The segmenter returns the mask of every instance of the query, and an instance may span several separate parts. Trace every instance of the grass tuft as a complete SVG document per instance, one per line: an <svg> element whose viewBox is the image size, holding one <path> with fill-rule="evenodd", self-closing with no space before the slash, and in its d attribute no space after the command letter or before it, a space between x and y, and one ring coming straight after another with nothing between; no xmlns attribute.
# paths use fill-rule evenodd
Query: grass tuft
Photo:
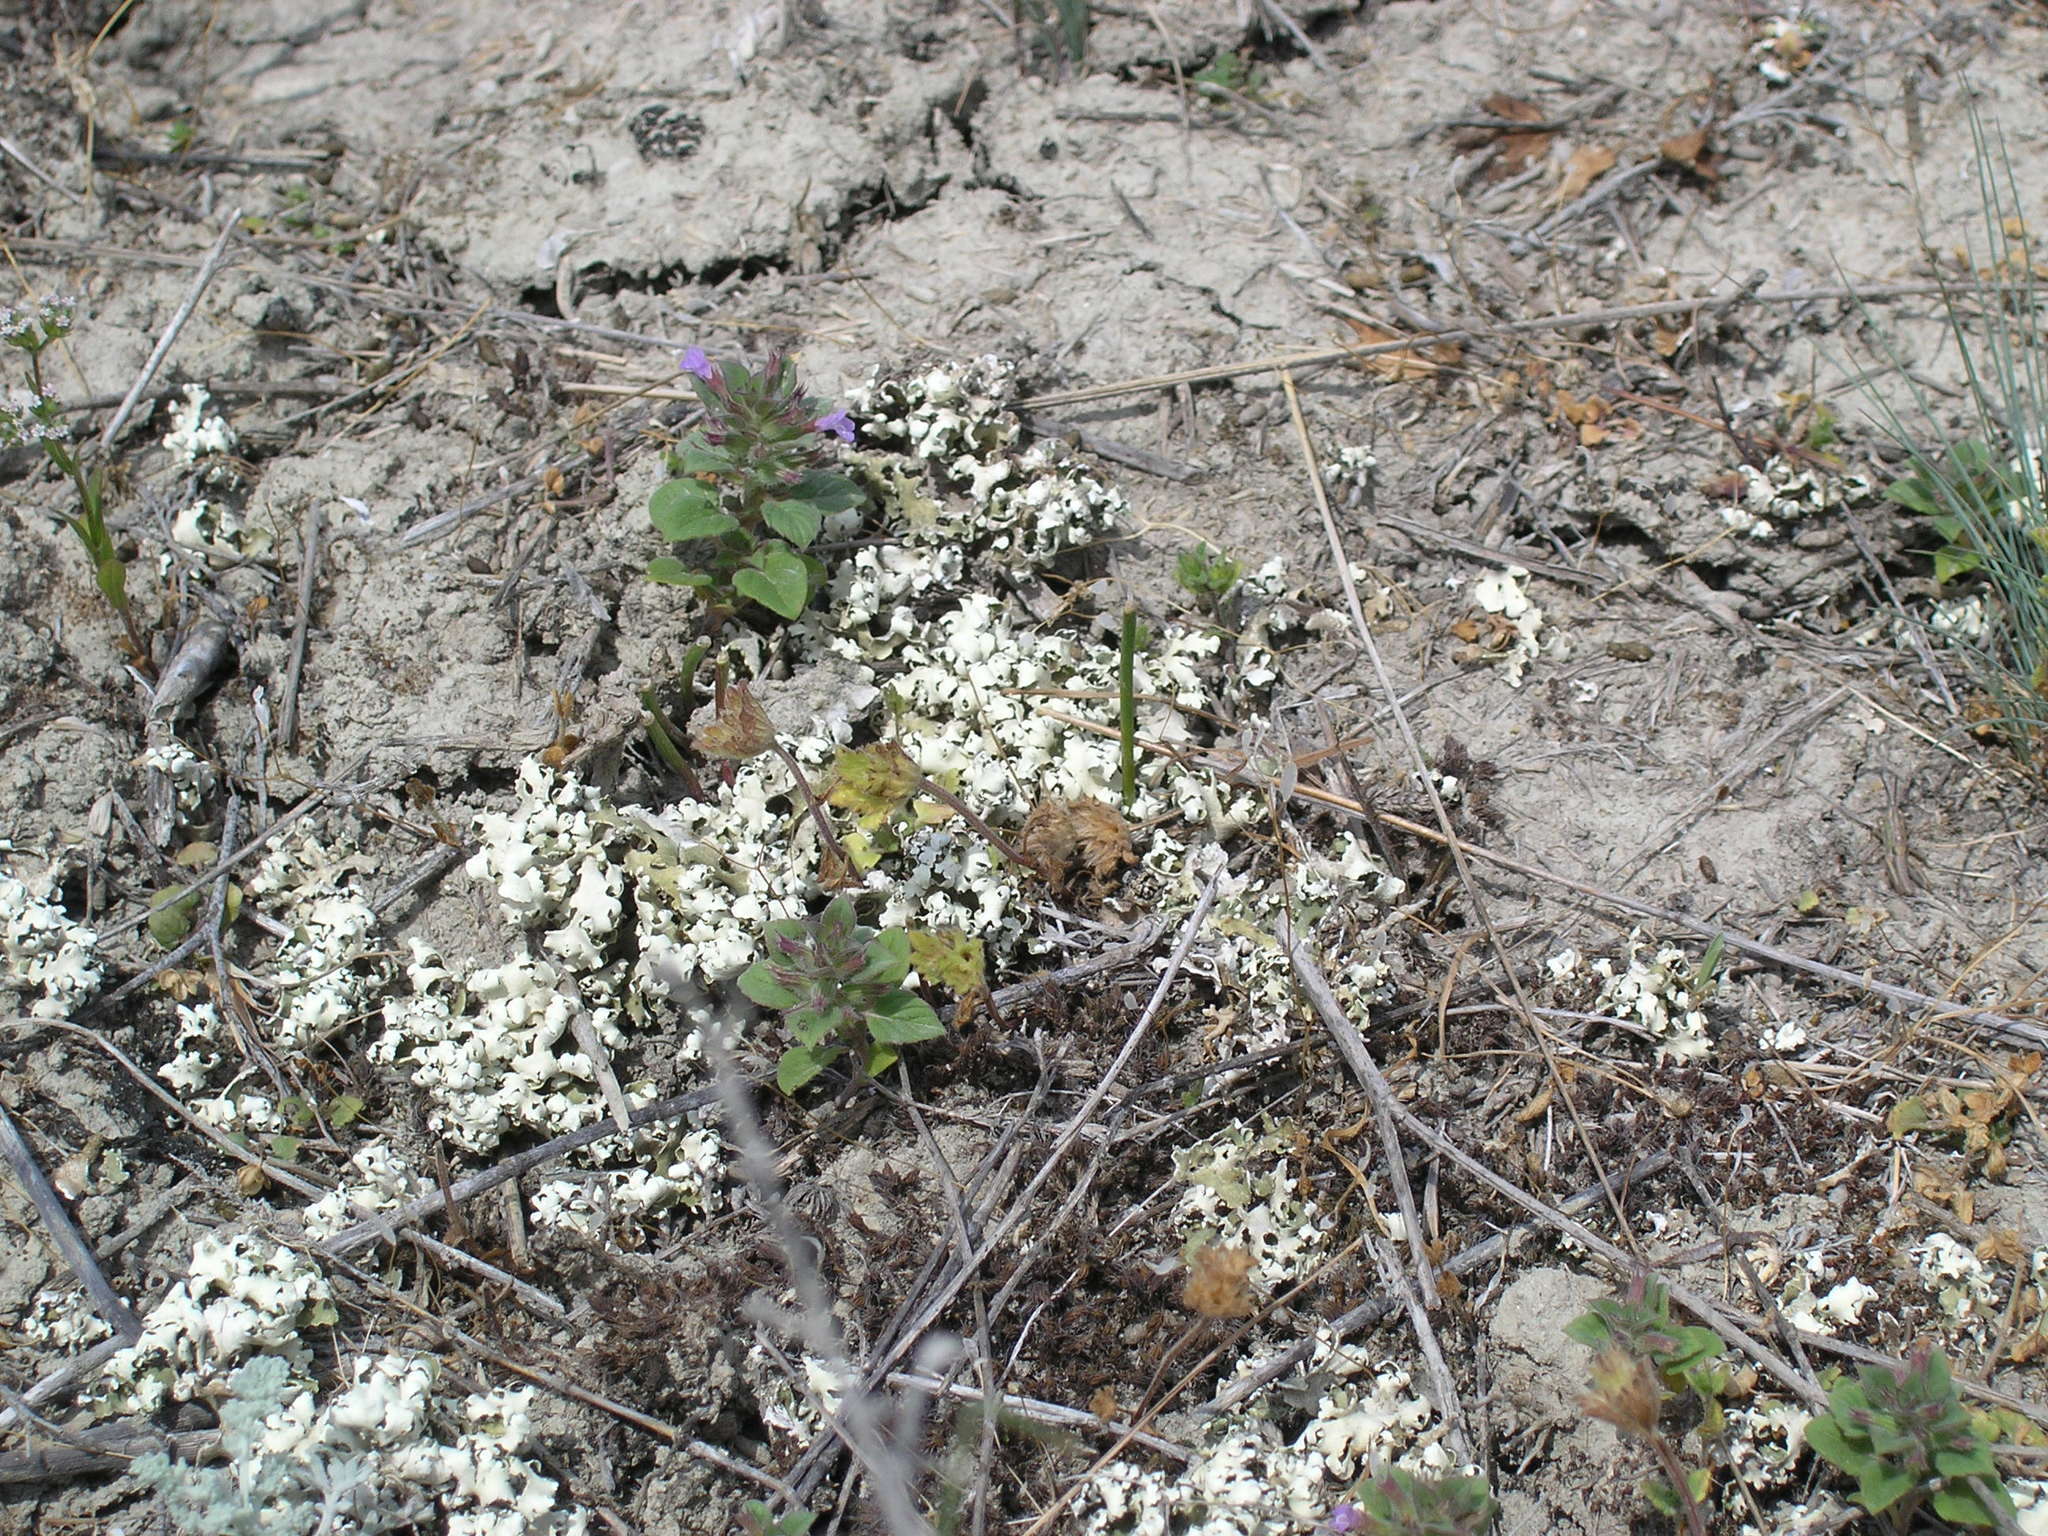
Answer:
<svg viewBox="0 0 2048 1536"><path fill-rule="evenodd" d="M1945 321L1964 370L1966 394L1961 427L1943 432L1928 394L1895 350L1890 359L1909 384L1911 421L1865 377L1863 384L1884 429L1905 451L1908 470L1887 489L1888 498L1926 518L1942 544L1934 553L1936 581L1968 586L1981 600L1982 622L1934 624L1968 659L1982 694L1972 724L2004 743L2032 769L2048 764L2048 487L2044 487L2044 453L2048 453L2048 340L2042 336L2039 282L2011 158L1998 124L1984 120L1972 107L1970 117L1984 250L1969 249L1964 273L1941 290Z"/></svg>

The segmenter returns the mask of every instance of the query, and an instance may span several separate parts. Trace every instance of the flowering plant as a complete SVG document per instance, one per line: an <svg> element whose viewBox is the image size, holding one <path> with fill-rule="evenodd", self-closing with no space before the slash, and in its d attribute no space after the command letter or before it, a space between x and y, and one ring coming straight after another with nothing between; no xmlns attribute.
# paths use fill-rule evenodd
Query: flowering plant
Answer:
<svg viewBox="0 0 2048 1536"><path fill-rule="evenodd" d="M833 458L827 439L852 442L853 425L848 413L802 393L791 360L777 354L758 373L739 362L712 363L700 349L690 348L677 359L704 408L704 423L669 456L673 477L654 491L648 508L656 529L675 543L697 545L704 551L693 563L673 554L657 557L647 569L652 581L698 589L707 598L707 626L751 600L788 620L799 616L824 580L824 567L806 551L819 536L826 516L858 506L864 497L855 482L826 468Z"/></svg>
<svg viewBox="0 0 2048 1536"><path fill-rule="evenodd" d="M83 544L102 596L123 622L129 647L137 662L146 662L149 652L126 596L124 565L105 526L103 514L105 482L104 467L87 474L68 442L70 433L57 402L44 392L40 353L70 332L74 311L72 300L53 296L33 305L0 306L0 341L27 354L31 385L8 389L0 397L0 446L37 445L58 469L72 480L80 501L80 514L64 519Z"/></svg>
<svg viewBox="0 0 2048 1536"><path fill-rule="evenodd" d="M944 1030L931 1007L900 985L911 968L910 936L902 930L879 931L857 924L853 904L843 896L834 900L817 920L782 919L766 924L766 955L739 977L740 988L751 1001L779 1012L799 1043L784 1053L778 1068L778 1086L791 1094L823 1070L848 1046L863 1047L862 1064L872 1077L896 1061L900 1046L937 1037Z"/></svg>

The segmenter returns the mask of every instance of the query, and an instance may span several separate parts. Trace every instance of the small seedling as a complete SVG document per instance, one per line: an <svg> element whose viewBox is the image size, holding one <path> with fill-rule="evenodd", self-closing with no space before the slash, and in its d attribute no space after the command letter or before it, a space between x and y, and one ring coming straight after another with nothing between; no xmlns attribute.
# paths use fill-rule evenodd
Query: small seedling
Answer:
<svg viewBox="0 0 2048 1536"><path fill-rule="evenodd" d="M1729 1380L1718 1337L1708 1328L1678 1324L1671 1316L1668 1290L1653 1278L1639 1273L1620 1297L1597 1300L1565 1329L1568 1336L1596 1351L1590 1392L1583 1402L1587 1412L1648 1445L1663 1474L1643 1485L1644 1496L1661 1514L1682 1519L1696 1536L1706 1530L1702 1506L1711 1488L1711 1467L1687 1467L1672 1437L1660 1426L1669 1393L1690 1391L1702 1410L1699 1434L1704 1440L1719 1436L1726 1426L1719 1399Z"/></svg>
<svg viewBox="0 0 2048 1536"><path fill-rule="evenodd" d="M1922 1344L1908 1357L1905 1370L1866 1367L1854 1380L1841 1380L1830 1393L1830 1409L1807 1425L1805 1439L1819 1456L1857 1480L1856 1502L1873 1516L1884 1516L1896 1533L1911 1529L1922 1506L1931 1505L1934 1515L1952 1524L1978 1528L2010 1523L2015 1507L1999 1475L1988 1442L1961 1403L1942 1352Z"/></svg>
<svg viewBox="0 0 2048 1536"><path fill-rule="evenodd" d="M69 446L69 427L44 385L41 353L71 331L74 312L71 300L53 296L33 305L0 307L0 341L23 352L28 360L31 384L0 393L0 446L34 445L72 482L81 507L77 516L64 519L84 548L101 595L123 623L133 660L146 667L150 653L126 594L126 570L104 521L105 468L86 473L78 454Z"/></svg>
<svg viewBox="0 0 2048 1536"><path fill-rule="evenodd" d="M1198 544L1193 551L1183 551L1176 559L1176 578L1179 585L1204 606L1212 609L1223 600L1236 585L1242 576L1242 565L1227 555L1211 551L1205 542Z"/></svg>
<svg viewBox="0 0 2048 1536"><path fill-rule="evenodd" d="M851 900L843 896L834 900L816 920L776 920L766 925L765 955L738 978L742 992L759 1005L779 1012L799 1043L782 1054L777 1073L778 1087L791 1095L819 1074L845 1050L855 1049L868 1076L878 1076L897 1060L901 1046L938 1037L944 1030L931 1006L898 985L910 970L911 942L901 930L878 931L858 924Z"/></svg>
<svg viewBox="0 0 2048 1536"><path fill-rule="evenodd" d="M678 360L704 408L705 422L669 456L674 477L656 489L649 501L649 519L669 540L701 550L691 561L667 554L652 560L646 574L656 582L693 588L706 598L706 630L750 601L789 621L800 616L826 577L822 563L804 552L817 540L826 516L858 506L864 498L855 482L824 467L832 460L826 439L852 442L853 426L847 413L801 393L791 361L777 355L758 373L737 362L714 364L693 347Z"/></svg>
<svg viewBox="0 0 2048 1536"><path fill-rule="evenodd" d="M1419 1476L1399 1468L1386 1468L1353 1490L1351 1498L1331 1512L1328 1529L1368 1536L1481 1536L1491 1528L1498 1508L1485 1481L1479 1478Z"/></svg>

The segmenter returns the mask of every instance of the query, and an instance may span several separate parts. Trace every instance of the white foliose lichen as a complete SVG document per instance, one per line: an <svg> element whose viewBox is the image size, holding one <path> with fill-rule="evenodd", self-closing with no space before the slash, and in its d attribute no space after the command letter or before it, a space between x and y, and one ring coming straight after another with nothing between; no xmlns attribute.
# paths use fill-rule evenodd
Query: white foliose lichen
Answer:
<svg viewBox="0 0 2048 1536"><path fill-rule="evenodd" d="M303 1209L301 1216L309 1237L326 1237L343 1230L366 1215L396 1209L432 1191L433 1183L422 1175L388 1142L379 1138L352 1152L340 1183L329 1194Z"/></svg>
<svg viewBox="0 0 2048 1536"><path fill-rule="evenodd" d="M1726 1439L1735 1473L1752 1492L1784 1490L1803 1480L1801 1468L1805 1429L1814 1415L1802 1405L1760 1397L1747 1404L1726 1410Z"/></svg>
<svg viewBox="0 0 2048 1536"><path fill-rule="evenodd" d="M135 1478L158 1491L177 1529L240 1536L322 1536L329 1532L378 1533L403 1531L451 1536L583 1536L589 1515L561 1507L558 1484L535 1466L531 1388L443 1392L438 1361L421 1355L365 1353L347 1362L349 1384L322 1403L300 1363L269 1352L260 1354L209 1390L219 1408L226 1467L171 1461L160 1452L137 1459Z"/></svg>
<svg viewBox="0 0 2048 1536"><path fill-rule="evenodd" d="M326 1277L310 1259L245 1232L223 1238L203 1235L194 1246L187 1277L170 1288L145 1319L140 1338L111 1356L90 1396L96 1416L153 1414L167 1402L190 1401L221 1381L236 1365L257 1354L279 1354L300 1374L310 1368L311 1355L301 1332L335 1320Z"/></svg>
<svg viewBox="0 0 2048 1536"><path fill-rule="evenodd" d="M198 811L206 794L210 793L219 780L214 768L175 737L145 748L139 765L146 771L164 775L171 785L175 806L181 816L189 816Z"/></svg>
<svg viewBox="0 0 2048 1536"><path fill-rule="evenodd" d="M188 384L183 389L184 402L171 408L171 428L163 438L163 445L180 464L194 464L205 458L230 454L236 445L236 435L222 416L205 412L211 396L201 385Z"/></svg>
<svg viewBox="0 0 2048 1536"><path fill-rule="evenodd" d="M1998 1332L2008 1315L2038 1316L2048 1311L2048 1249L2036 1248L2026 1255L2013 1282L2005 1279L1993 1266L1946 1232L1933 1231L1911 1246L1907 1252L1920 1278L1956 1331L1979 1343L1985 1343Z"/></svg>
<svg viewBox="0 0 2048 1536"><path fill-rule="evenodd" d="M1302 1378L1322 1385L1312 1417L1290 1438L1275 1424L1271 1394L1256 1395L1246 1408L1211 1419L1189 1465L1175 1472L1146 1471L1122 1461L1112 1462L1091 1478L1077 1508L1083 1536L1137 1536L1141 1533L1191 1532L1207 1536L1282 1536L1324 1519L1362 1468L1383 1462L1434 1474L1458 1472L1432 1428L1434 1412L1404 1370L1332 1341L1323 1328ZM1238 1365L1240 1375L1256 1370L1262 1361L1250 1356Z"/></svg>
<svg viewBox="0 0 2048 1536"><path fill-rule="evenodd" d="M1563 999L1582 1005L1587 1011L1612 1014L1646 1031L1655 1043L1655 1053L1659 1060L1682 1062L1699 1059L1711 1049L1702 1005L1712 997L1717 984L1710 978L1702 982L1699 963L1674 946L1664 946L1645 958L1641 934L1631 934L1626 961L1620 965L1606 956L1587 961L1574 949L1563 950L1546 961L1546 972Z"/></svg>
<svg viewBox="0 0 2048 1536"><path fill-rule="evenodd" d="M1283 1290L1306 1278L1321 1257L1335 1220L1305 1188L1301 1170L1289 1166L1301 1132L1291 1122L1283 1122L1258 1129L1239 1123L1174 1154L1176 1178L1187 1186L1176 1204L1174 1219L1183 1235L1182 1257L1213 1243L1240 1248L1251 1256L1261 1287L1268 1292Z"/></svg>
<svg viewBox="0 0 2048 1536"><path fill-rule="evenodd" d="M5 1325L22 1342L40 1349L68 1354L89 1346L108 1336L112 1329L94 1310L81 1289L51 1282L36 1290L18 1321Z"/></svg>
<svg viewBox="0 0 2048 1536"><path fill-rule="evenodd" d="M1539 653L1544 611L1528 596L1526 585L1530 572L1520 566L1509 566L1477 578L1471 585L1470 600L1485 618L1475 623L1475 641L1462 656L1499 665L1510 688L1520 688L1528 665Z"/></svg>
<svg viewBox="0 0 2048 1536"><path fill-rule="evenodd" d="M1773 456L1763 467L1741 463L1735 471L1744 484L1740 499L1722 508L1721 519L1732 532L1759 542L1773 539L1783 524L1806 520L1834 508L1866 502L1876 493L1868 478Z"/></svg>
<svg viewBox="0 0 2048 1536"><path fill-rule="evenodd" d="M354 887L367 862L352 847L323 845L309 832L272 848L248 883L247 894L261 901L292 930L279 944L266 973L280 988L278 1012L272 1028L278 1045L298 1051L370 1012L392 972L375 939L376 912Z"/></svg>
<svg viewBox="0 0 2048 1536"><path fill-rule="evenodd" d="M103 976L96 931L69 918L56 895L62 869L52 863L38 875L26 880L0 867L0 993L11 1010L42 1018L66 1018L84 1005L99 989ZM13 852L11 845L0 839L0 854Z"/></svg>
<svg viewBox="0 0 2048 1536"><path fill-rule="evenodd" d="M1043 440L1015 452L1020 426L1005 407L1014 376L1013 366L990 355L960 369L938 368L916 377L884 378L878 372L848 393L863 438L888 451L855 457L885 497L898 505L910 540L972 544L985 553L1037 563L1103 537L1124 523L1129 507L1121 492L1097 478L1059 444ZM895 453L923 463L940 496L923 495L892 457Z"/></svg>

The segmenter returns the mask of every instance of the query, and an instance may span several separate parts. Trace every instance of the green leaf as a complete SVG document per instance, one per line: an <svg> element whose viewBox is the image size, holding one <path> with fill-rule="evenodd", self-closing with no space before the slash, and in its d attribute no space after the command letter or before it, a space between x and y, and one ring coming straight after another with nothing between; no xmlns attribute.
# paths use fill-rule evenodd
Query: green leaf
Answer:
<svg viewBox="0 0 2048 1536"><path fill-rule="evenodd" d="M649 502L649 518L660 533L675 541L717 537L738 527L738 521L721 510L717 489L701 480L682 478L666 482L654 491Z"/></svg>
<svg viewBox="0 0 2048 1536"><path fill-rule="evenodd" d="M1924 1100L1916 1095L1897 1100L1887 1117L1887 1132L1893 1139L1900 1140L1931 1123L1932 1117Z"/></svg>
<svg viewBox="0 0 2048 1536"><path fill-rule="evenodd" d="M327 1117L331 1125L337 1128L345 1127L359 1118L365 1106L364 1100L356 1095L342 1094L331 1101L327 1109Z"/></svg>
<svg viewBox="0 0 2048 1536"><path fill-rule="evenodd" d="M919 768L896 742L881 742L869 747L841 750L835 759L832 780L824 795L827 803L853 812L860 827L871 831L903 808L914 792L921 776Z"/></svg>
<svg viewBox="0 0 2048 1536"><path fill-rule="evenodd" d="M1867 1452L1849 1441L1836 1414L1818 1416L1809 1422L1805 1432L1806 1443L1822 1458L1849 1475L1856 1476L1872 1461ZM1838 1393L1835 1413L1842 1411Z"/></svg>
<svg viewBox="0 0 2048 1536"><path fill-rule="evenodd" d="M705 588L714 584L714 578L708 574L696 571L673 556L659 556L650 561L646 571L647 578L659 584L695 588Z"/></svg>
<svg viewBox="0 0 2048 1536"><path fill-rule="evenodd" d="M812 471L787 492L791 498L809 504L824 515L849 510L864 504L865 495L860 486L848 477L827 471Z"/></svg>
<svg viewBox="0 0 2048 1536"><path fill-rule="evenodd" d="M302 1138L293 1136L278 1135L270 1137L270 1151L275 1159L286 1164L295 1163L303 1144Z"/></svg>
<svg viewBox="0 0 2048 1536"><path fill-rule="evenodd" d="M1936 551L1933 558L1935 578L1938 584L1944 584L1956 577L1978 569L1983 565L1983 556L1977 551L1950 545Z"/></svg>
<svg viewBox="0 0 2048 1536"><path fill-rule="evenodd" d="M867 944L867 961L853 979L855 984L892 986L901 981L910 968L910 940L906 931L888 930L875 935Z"/></svg>
<svg viewBox="0 0 2048 1536"><path fill-rule="evenodd" d="M97 563L95 574L98 587L109 604L118 612L126 608L125 585L125 567L119 559L111 556Z"/></svg>
<svg viewBox="0 0 2048 1536"><path fill-rule="evenodd" d="M864 1059L865 1070L870 1078L878 1078L899 1060L899 1053L893 1046L873 1041L866 1049Z"/></svg>
<svg viewBox="0 0 2048 1536"><path fill-rule="evenodd" d="M189 935L200 900L200 893L195 891L180 893L175 887L153 896L147 926L152 939L163 949L173 949Z"/></svg>
<svg viewBox="0 0 2048 1536"><path fill-rule="evenodd" d="M1916 1487L1919 1481L1912 1473L1881 1463L1874 1463L1865 1467L1859 1478L1856 1499L1871 1515L1880 1514Z"/></svg>
<svg viewBox="0 0 2048 1536"><path fill-rule="evenodd" d="M766 963L757 961L741 974L737 981L741 990L749 999L766 1008L781 1011L797 1007L803 1000L803 995L778 981Z"/></svg>
<svg viewBox="0 0 2048 1536"><path fill-rule="evenodd" d="M786 1094L793 1095L822 1072L839 1053L838 1046L797 1046L784 1053L778 1065L777 1074L777 1087Z"/></svg>
<svg viewBox="0 0 2048 1536"><path fill-rule="evenodd" d="M872 1005L867 1020L869 1033L874 1040L892 1044L907 1044L940 1037L944 1032L943 1026L930 1006L908 991L895 991L886 994Z"/></svg>
<svg viewBox="0 0 2048 1536"><path fill-rule="evenodd" d="M761 509L763 519L770 529L798 548L806 547L816 539L822 527L823 515L818 508L802 500L772 499L763 502Z"/></svg>
<svg viewBox="0 0 2048 1536"><path fill-rule="evenodd" d="M1884 497L1917 513L1931 516L1937 514L1940 509L1928 481L1919 476L1896 481L1887 487L1884 493Z"/></svg>
<svg viewBox="0 0 2048 1536"><path fill-rule="evenodd" d="M701 439L694 437L684 443L681 450L671 457L676 470L682 476L729 473L733 467L730 459L726 454L703 443Z"/></svg>
<svg viewBox="0 0 2048 1536"><path fill-rule="evenodd" d="M1989 1527L1998 1524L1996 1517L1971 1486L1962 1485L1938 1489L1931 1500L1935 1514L1952 1524L1974 1527ZM1994 1500L2009 1515L2016 1513L2012 1498L1995 1472L1985 1478L1984 1485L1993 1495Z"/></svg>
<svg viewBox="0 0 2048 1536"><path fill-rule="evenodd" d="M751 563L734 574L732 585L737 592L786 619L793 620L802 614L809 596L809 574L802 560L786 546L772 541L755 552Z"/></svg>
<svg viewBox="0 0 2048 1536"><path fill-rule="evenodd" d="M827 1008L801 1007L785 1013L784 1023L804 1046L815 1046L841 1032L840 1026L847 1021L844 1009L835 1006Z"/></svg>
<svg viewBox="0 0 2048 1536"><path fill-rule="evenodd" d="M1606 1320L1594 1313L1589 1312L1581 1315L1566 1325L1565 1330L1567 1337L1591 1349L1598 1350L1608 1344L1614 1335Z"/></svg>
<svg viewBox="0 0 2048 1536"><path fill-rule="evenodd" d="M1996 1464L1988 1446L1980 1441L1973 1441L1965 1449L1937 1451L1933 1458L1935 1470L1944 1477L1960 1480L1975 1476L1995 1480L1998 1476Z"/></svg>

